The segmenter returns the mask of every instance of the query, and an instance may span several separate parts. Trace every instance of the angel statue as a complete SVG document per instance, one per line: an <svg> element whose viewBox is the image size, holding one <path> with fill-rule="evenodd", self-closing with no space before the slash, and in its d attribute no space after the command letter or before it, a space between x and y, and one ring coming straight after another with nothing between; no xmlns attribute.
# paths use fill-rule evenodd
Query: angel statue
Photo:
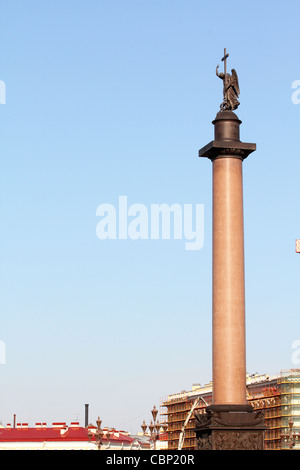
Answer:
<svg viewBox="0 0 300 470"><path fill-rule="evenodd" d="M220 107L222 111L227 110L236 110L240 103L238 99L240 92L237 74L235 69L231 70L232 74L224 73L219 73L218 71L219 65L217 65L216 70L216 74L219 78L223 80L223 94L224 100Z"/></svg>

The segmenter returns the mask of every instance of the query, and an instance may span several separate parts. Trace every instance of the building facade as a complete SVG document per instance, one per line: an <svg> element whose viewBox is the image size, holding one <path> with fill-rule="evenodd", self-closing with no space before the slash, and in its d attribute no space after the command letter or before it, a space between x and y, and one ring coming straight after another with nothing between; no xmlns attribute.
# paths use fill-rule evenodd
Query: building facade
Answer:
<svg viewBox="0 0 300 470"><path fill-rule="evenodd" d="M296 449L300 449L300 369L290 369L282 372L278 375L272 377L258 374L248 375L246 379L247 399L255 410L263 410L265 417L265 424L267 428L264 439L264 450ZM160 415L164 416L168 424L168 449L173 450L179 449L194 450L196 445L194 428L195 424L194 412L204 413L207 406L212 403L212 382L203 386L197 384L193 385L192 390L170 395L161 404L162 411Z"/></svg>
<svg viewBox="0 0 300 470"><path fill-rule="evenodd" d="M81 427L78 422L73 422L69 426L63 422L59 423L57 422L48 427L46 423L36 423L34 427L30 427L27 423L16 423L16 426L9 425L0 427L0 450L98 450L98 444L96 434L97 429L95 426ZM103 428L103 433L101 450L150 450L150 443L131 436L124 431L118 431L114 429Z"/></svg>

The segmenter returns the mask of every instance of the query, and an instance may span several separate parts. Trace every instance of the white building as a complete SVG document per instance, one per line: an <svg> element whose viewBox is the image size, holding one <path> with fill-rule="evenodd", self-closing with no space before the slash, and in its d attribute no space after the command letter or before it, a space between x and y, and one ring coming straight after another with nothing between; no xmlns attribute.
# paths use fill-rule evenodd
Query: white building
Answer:
<svg viewBox="0 0 300 470"><path fill-rule="evenodd" d="M96 434L97 427L89 426L87 428L81 427L78 422L72 422L69 427L64 423L58 422L51 425L53 426L47 427L46 423L36 423L34 427L29 427L28 423L17 423L14 428L9 424L0 428L0 450L98 450ZM124 431L118 431L114 429L103 428L103 433L101 450L146 450L150 449L149 443L140 441L136 438L134 438Z"/></svg>

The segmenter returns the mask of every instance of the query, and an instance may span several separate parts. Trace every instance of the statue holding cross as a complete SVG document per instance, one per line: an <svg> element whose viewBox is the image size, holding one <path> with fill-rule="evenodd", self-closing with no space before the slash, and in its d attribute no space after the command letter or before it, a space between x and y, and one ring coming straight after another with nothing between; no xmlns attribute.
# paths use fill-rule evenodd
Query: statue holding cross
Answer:
<svg viewBox="0 0 300 470"><path fill-rule="evenodd" d="M216 74L219 78L223 80L223 101L221 105L220 104L221 111L230 110L236 110L240 103L239 104L238 98L240 93L237 73L236 73L235 69L231 69L231 75L227 73L227 65L226 61L229 55L226 51L226 47L224 50L224 55L222 59L224 62L224 73L219 73L218 71L219 65L217 65Z"/></svg>

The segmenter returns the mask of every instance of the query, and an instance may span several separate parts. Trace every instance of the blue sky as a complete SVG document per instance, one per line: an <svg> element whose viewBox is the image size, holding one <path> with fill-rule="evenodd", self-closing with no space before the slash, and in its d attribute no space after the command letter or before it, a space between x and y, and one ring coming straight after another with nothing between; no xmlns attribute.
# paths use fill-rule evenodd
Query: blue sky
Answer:
<svg viewBox="0 0 300 470"><path fill-rule="evenodd" d="M151 408L169 394L190 388L195 382L204 384L211 379L211 218L212 167L210 161L197 158L198 150L213 139L213 120L222 100L222 85L214 73L226 47L230 55L228 67L237 69L240 85L241 141L257 143L257 151L244 162L244 186L247 347L247 371L272 374L297 366L292 361L292 342L299 339L299 256L295 254L295 238L300 238L299 201L299 127L300 105L292 103L292 82L300 79L299 58L299 2L257 2L181 0L69 0L45 2L34 0L0 1L0 79L6 83L6 104L0 106L1 134L0 204L1 216L1 320L0 339L6 345L6 364L0 365L1 389L0 421L11 422L14 412L22 422L76 420L84 424L84 403L90 403L90 421L100 415L104 425L137 431L144 418L149 421ZM96 209L102 203L118 204L118 197L126 195L130 204L205 204L205 239L202 251L186 251L183 240L98 240Z"/></svg>

